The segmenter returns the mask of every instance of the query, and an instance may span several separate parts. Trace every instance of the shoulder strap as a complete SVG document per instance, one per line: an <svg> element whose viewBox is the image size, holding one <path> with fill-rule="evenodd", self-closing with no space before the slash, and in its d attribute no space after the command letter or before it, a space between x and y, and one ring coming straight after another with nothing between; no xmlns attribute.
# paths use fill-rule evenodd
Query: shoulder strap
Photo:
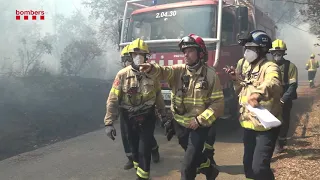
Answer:
<svg viewBox="0 0 320 180"><path fill-rule="evenodd" d="M286 60L284 62L284 72L283 76L284 80L283 78L284 84L288 84L289 80L289 73L290 61Z"/></svg>
<svg viewBox="0 0 320 180"><path fill-rule="evenodd" d="M243 58L241 63L240 68L239 74L242 76L243 68L245 61L245 59Z"/></svg>
<svg viewBox="0 0 320 180"><path fill-rule="evenodd" d="M260 72L257 79L258 79L259 82L263 82L265 77L265 74L266 70L270 65L269 61L266 60L262 62L259 64L259 70Z"/></svg>
<svg viewBox="0 0 320 180"><path fill-rule="evenodd" d="M207 73L208 69L206 68L210 68L206 65L203 65L203 69L201 73L201 77L202 75L204 77L204 81L207 81Z"/></svg>

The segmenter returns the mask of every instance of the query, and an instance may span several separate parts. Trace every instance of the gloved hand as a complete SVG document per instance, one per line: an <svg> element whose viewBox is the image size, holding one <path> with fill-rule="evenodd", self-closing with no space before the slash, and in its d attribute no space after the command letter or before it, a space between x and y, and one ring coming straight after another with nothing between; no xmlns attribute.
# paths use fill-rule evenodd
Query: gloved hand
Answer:
<svg viewBox="0 0 320 180"><path fill-rule="evenodd" d="M165 134L169 133L168 132L171 128L172 120L166 120L168 121L164 122L163 126L165 130Z"/></svg>
<svg viewBox="0 0 320 180"><path fill-rule="evenodd" d="M166 116L161 116L161 122L160 123L162 124L160 124L163 129L165 124L167 121L168 121Z"/></svg>
<svg viewBox="0 0 320 180"><path fill-rule="evenodd" d="M164 122L165 136L166 136L168 141L170 141L175 134L174 128L172 122L172 120L168 120L165 124Z"/></svg>
<svg viewBox="0 0 320 180"><path fill-rule="evenodd" d="M116 130L113 125L108 125L110 126L106 126L105 131L107 135L110 139L115 140L116 132Z"/></svg>

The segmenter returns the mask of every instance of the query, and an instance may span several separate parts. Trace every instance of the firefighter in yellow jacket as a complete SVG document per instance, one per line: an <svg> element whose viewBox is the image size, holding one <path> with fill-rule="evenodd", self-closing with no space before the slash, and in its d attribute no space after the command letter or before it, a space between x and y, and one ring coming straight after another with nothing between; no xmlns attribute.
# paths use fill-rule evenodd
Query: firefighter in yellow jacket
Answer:
<svg viewBox="0 0 320 180"><path fill-rule="evenodd" d="M124 68L131 65L133 61L131 56L130 55L129 50L130 44L126 46L122 49L121 54L121 63L123 68Z"/></svg>
<svg viewBox="0 0 320 180"><path fill-rule="evenodd" d="M119 113L120 125L122 142L124 147L124 150L128 159L127 163L124 166L125 171L134 167L132 154L129 139L128 133L125 121L123 117L122 113ZM166 116L165 105L163 97L160 90L157 93L156 107L158 111L161 116L161 120L165 122ZM129 52L130 48L129 44L122 49L121 54L121 61L123 68L130 66L133 62L132 58ZM159 147L156 140L153 135L152 146L152 161L157 164L160 160Z"/></svg>
<svg viewBox="0 0 320 180"><path fill-rule="evenodd" d="M279 136L277 145L275 151L275 153L280 153L284 150L283 149L286 144L287 134L289 129L290 119L290 115L293 103L292 101L296 99L297 99L297 90L296 92L298 85L298 70L295 64L287 60L282 56L286 55L286 53L287 47L285 42L279 39L277 39L272 43L272 47L269 51L273 56L273 58L280 68L282 76L283 95L282 96L280 100L282 107L282 123Z"/></svg>
<svg viewBox="0 0 320 180"><path fill-rule="evenodd" d="M313 54L311 54L310 58L306 64L306 70L308 71L308 75L309 85L312 89L313 88L315 87L314 83L314 79L316 75L317 70L319 67L319 62L315 59L315 55Z"/></svg>
<svg viewBox="0 0 320 180"><path fill-rule="evenodd" d="M107 101L107 112L104 121L106 128L106 132L109 137L114 140L114 136L116 135L116 131L113 125L113 121L117 119L120 110L127 127L128 135L130 137L130 141L134 166L136 169L137 179L142 180L149 179L150 165L152 148L152 144L156 120L155 113L155 105L157 98L157 94L160 90L160 83L155 82L154 80L148 77L143 73L139 71L139 64L146 62L146 55L150 53L147 44L140 39L136 39L129 47L129 52L133 60L133 63L125 68L119 71L116 76Z"/></svg>
<svg viewBox="0 0 320 180"><path fill-rule="evenodd" d="M234 80L237 85L241 87L239 95L240 113L240 123L244 130L243 143L244 141L244 154L243 159L245 175L247 179L264 180L275 180L274 175L270 167L271 160L276 143L277 138L281 127L265 128L254 114L249 111L246 106L248 104L254 107L262 106L269 111L280 120L282 111L281 109L280 100L282 92L281 79L281 73L278 65L273 61L267 60L266 55L269 50L272 46L271 38L264 32L258 30L249 33L247 38L240 41L241 45L245 46L244 60L248 62L248 66L243 71L243 78L233 70L228 69L227 71Z"/></svg>
<svg viewBox="0 0 320 180"><path fill-rule="evenodd" d="M181 172L181 180L194 180L197 173L197 169L202 173L206 175L207 179L213 180L218 176L219 172L202 151L208 135L208 132L212 124L219 116L223 115L224 103L222 88L220 84L220 81L213 68L207 66L204 62L207 58L207 52L206 47L202 38L191 33L190 35L182 38L179 44L180 50L184 53L185 59L185 64L177 64L170 66L160 66L156 64L144 64L140 66L141 70L145 72L153 78L158 77L162 80L166 80L172 90L171 107L174 117L174 128L180 144L185 151L184 159L182 163Z"/></svg>

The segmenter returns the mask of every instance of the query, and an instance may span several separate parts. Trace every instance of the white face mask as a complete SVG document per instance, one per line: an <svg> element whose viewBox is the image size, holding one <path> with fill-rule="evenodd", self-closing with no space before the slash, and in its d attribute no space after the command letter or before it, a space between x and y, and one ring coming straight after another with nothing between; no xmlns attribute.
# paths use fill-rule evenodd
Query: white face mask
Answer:
<svg viewBox="0 0 320 180"><path fill-rule="evenodd" d="M273 57L275 61L279 61L282 60L282 56L280 55L277 55L273 56Z"/></svg>
<svg viewBox="0 0 320 180"><path fill-rule="evenodd" d="M133 57L133 61L135 65L139 65L143 63L144 63L144 56L139 54L140 55L137 55L134 59Z"/></svg>
<svg viewBox="0 0 320 180"><path fill-rule="evenodd" d="M254 51L249 49L246 49L244 54L244 58L250 63L257 59L258 58L258 54Z"/></svg>
<svg viewBox="0 0 320 180"><path fill-rule="evenodd" d="M274 59L271 53L267 53L266 56L267 60L271 61L274 60Z"/></svg>
<svg viewBox="0 0 320 180"><path fill-rule="evenodd" d="M126 67L132 64L132 62L131 61L127 61L123 63L123 67Z"/></svg>

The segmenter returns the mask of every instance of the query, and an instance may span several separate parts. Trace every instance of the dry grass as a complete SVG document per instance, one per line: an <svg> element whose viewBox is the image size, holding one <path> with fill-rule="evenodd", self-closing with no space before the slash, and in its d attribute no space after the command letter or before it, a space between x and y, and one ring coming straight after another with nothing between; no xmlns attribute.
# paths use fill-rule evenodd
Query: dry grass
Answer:
<svg viewBox="0 0 320 180"><path fill-rule="evenodd" d="M303 92L308 92L303 95L310 97L315 97L312 100L313 104L310 110L299 115L297 126L292 137L288 142L288 146L285 152L274 157L272 166L275 172L276 179L283 180L315 180L320 179L320 113L319 109L320 105L320 89L315 89L310 91L307 87ZM301 107L305 106L308 104L299 104L296 106Z"/></svg>

